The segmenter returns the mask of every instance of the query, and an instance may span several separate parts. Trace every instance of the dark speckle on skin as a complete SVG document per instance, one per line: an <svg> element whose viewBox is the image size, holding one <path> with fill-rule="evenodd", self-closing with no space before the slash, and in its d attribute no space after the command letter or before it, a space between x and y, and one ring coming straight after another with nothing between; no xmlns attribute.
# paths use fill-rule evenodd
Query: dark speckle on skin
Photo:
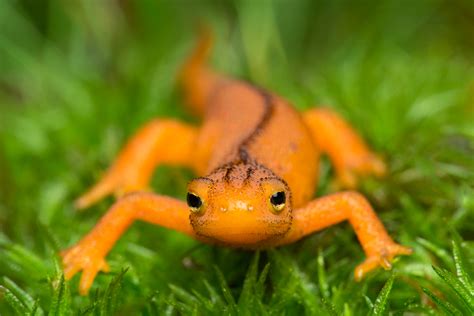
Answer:
<svg viewBox="0 0 474 316"><path fill-rule="evenodd" d="M244 180L244 182L248 182L250 179L252 175L255 171L255 169L251 166L249 166L247 170L246 177Z"/></svg>

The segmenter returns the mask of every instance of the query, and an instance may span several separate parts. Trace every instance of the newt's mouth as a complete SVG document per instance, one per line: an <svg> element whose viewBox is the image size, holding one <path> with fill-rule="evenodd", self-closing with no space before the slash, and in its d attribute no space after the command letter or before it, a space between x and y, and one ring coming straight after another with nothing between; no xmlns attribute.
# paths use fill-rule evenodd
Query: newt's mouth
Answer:
<svg viewBox="0 0 474 316"><path fill-rule="evenodd" d="M214 242L236 247L240 247L253 246L278 239L285 235L289 230L291 226L291 219L283 218L269 220L267 219L251 219L243 217L244 218L228 218L220 220L213 219L213 220L202 218L191 218L191 223L197 235L210 239Z"/></svg>
<svg viewBox="0 0 474 316"><path fill-rule="evenodd" d="M264 248L272 246L275 241L280 239L284 237L288 230L287 231L277 234L272 235L268 234L261 234L257 233L253 234L243 233L230 233L225 236L221 236L207 235L206 233L202 233L196 232L198 236L202 237L208 241L218 245L237 248L249 249L251 250Z"/></svg>

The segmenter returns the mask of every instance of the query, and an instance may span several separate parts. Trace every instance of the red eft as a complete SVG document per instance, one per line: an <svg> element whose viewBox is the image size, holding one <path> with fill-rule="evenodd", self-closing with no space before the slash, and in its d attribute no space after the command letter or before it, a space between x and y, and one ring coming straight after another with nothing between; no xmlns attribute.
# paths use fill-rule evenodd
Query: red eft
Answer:
<svg viewBox="0 0 474 316"><path fill-rule="evenodd" d="M411 254L411 250L394 242L366 199L356 191L346 191L314 199L313 195L317 184L320 153L328 155L335 168L337 178L342 185L351 189L356 185L357 177L370 174L381 175L385 172L385 165L367 146L357 133L338 115L326 108L315 108L302 113L297 112L288 102L274 94L245 82L231 79L211 71L204 63L210 48L210 35L201 38L194 52L185 64L180 76L187 103L191 110L202 118L201 126L195 126L173 119L154 119L138 131L126 145L110 168L98 183L76 201L77 208L85 208L109 194L115 193L119 198L93 230L74 246L62 252L64 271L67 280L81 270L80 293L87 294L97 273L110 271L104 258L122 234L137 219L181 232L203 242L248 249L262 249L291 243L317 231L346 220L352 225L367 257L355 270L355 277L358 281L368 272L379 266L389 269L394 256ZM187 202L161 195L148 192L147 188L155 167L162 164L190 167L199 176L188 184Z"/></svg>

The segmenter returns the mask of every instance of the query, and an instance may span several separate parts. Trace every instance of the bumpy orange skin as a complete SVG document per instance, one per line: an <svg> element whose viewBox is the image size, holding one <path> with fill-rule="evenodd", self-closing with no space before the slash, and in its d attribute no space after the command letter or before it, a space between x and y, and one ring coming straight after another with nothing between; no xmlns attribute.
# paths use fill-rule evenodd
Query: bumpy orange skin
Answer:
<svg viewBox="0 0 474 316"><path fill-rule="evenodd" d="M314 109L301 114L279 97L247 83L229 79L214 73L205 67L203 63L209 49L210 39L205 36L183 68L181 79L190 109L203 118L201 126L195 127L175 120L157 119L146 125L130 140L106 174L95 186L76 201L77 208L84 208L113 192L120 198L88 235L76 245L62 253L65 275L68 279L81 270L80 292L86 295L98 271L109 271L105 257L123 232L136 220L142 220L179 231L204 242L249 249L259 249L288 244L314 232L346 220L352 225L367 256L367 260L356 268L355 275L357 280L376 267L390 268L390 262L396 255L408 254L412 251L395 243L389 236L366 199L356 192L343 192L312 200L317 183L319 158L320 153L326 153L334 164L340 185L351 188L356 185L357 176L369 174L381 175L386 171L383 162L370 151L363 141L345 121L328 109ZM187 190L200 198L202 206L191 212L185 202L146 192L153 169L160 164L188 166L201 176L190 182ZM270 197L277 192L284 192L287 200L277 210L270 201Z"/></svg>

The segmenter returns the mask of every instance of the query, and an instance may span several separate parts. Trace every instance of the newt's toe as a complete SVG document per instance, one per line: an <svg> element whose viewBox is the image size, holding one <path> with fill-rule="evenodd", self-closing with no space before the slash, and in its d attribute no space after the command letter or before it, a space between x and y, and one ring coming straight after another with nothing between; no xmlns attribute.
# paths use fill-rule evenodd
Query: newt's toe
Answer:
<svg viewBox="0 0 474 316"><path fill-rule="evenodd" d="M372 255L366 258L365 261L356 267L354 274L356 281L362 280L366 274L380 266L386 270L390 270L392 267L392 262L397 256L402 255L409 255L413 252L411 249L397 244L393 244L389 246L380 250L376 255Z"/></svg>
<svg viewBox="0 0 474 316"><path fill-rule="evenodd" d="M71 248L61 252L65 278L68 280L72 278L78 272L82 271L82 276L80 282L79 291L81 295L86 295L91 287L95 277L99 271L105 272L109 272L110 268L104 258L92 247L79 244Z"/></svg>

